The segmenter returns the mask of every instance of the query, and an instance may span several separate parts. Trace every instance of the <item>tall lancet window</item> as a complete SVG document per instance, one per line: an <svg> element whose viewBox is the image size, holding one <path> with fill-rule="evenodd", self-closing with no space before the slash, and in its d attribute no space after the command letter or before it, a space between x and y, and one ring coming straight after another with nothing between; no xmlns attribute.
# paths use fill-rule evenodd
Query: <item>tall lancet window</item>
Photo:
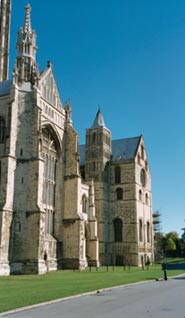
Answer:
<svg viewBox="0 0 185 318"><path fill-rule="evenodd" d="M57 154L57 150L55 142L50 132L50 131L46 129L47 128L43 129L43 140L42 149L44 162L43 195L43 202L46 214L45 223L46 234L53 234L53 222L55 207L55 198L56 176L56 172Z"/></svg>
<svg viewBox="0 0 185 318"><path fill-rule="evenodd" d="M3 143L5 140L5 121L1 116L0 118L0 143Z"/></svg>
<svg viewBox="0 0 185 318"><path fill-rule="evenodd" d="M121 183L121 168L118 166L116 166L115 169L115 181L116 185L117 183Z"/></svg>
<svg viewBox="0 0 185 318"><path fill-rule="evenodd" d="M87 198L85 194L82 196L82 212L85 213L87 212Z"/></svg>
<svg viewBox="0 0 185 318"><path fill-rule="evenodd" d="M122 220L120 218L116 218L113 220L114 230L114 241L117 242L122 242Z"/></svg>

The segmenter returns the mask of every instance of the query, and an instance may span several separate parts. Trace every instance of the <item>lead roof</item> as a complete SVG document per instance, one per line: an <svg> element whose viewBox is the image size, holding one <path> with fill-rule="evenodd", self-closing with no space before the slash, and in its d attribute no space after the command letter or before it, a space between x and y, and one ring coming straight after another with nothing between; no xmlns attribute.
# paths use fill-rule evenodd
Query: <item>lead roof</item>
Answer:
<svg viewBox="0 0 185 318"><path fill-rule="evenodd" d="M136 136L138 137L128 138L119 139L115 140L112 140L112 156L111 160L114 161L122 161L131 159L135 158L139 144L141 137L142 136ZM85 163L85 145L81 145L79 146L80 158L80 165L84 165Z"/></svg>

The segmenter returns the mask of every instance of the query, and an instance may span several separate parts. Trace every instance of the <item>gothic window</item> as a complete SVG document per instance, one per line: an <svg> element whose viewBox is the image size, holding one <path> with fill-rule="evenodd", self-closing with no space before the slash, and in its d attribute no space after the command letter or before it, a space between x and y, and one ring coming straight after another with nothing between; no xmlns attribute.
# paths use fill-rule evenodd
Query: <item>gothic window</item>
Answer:
<svg viewBox="0 0 185 318"><path fill-rule="evenodd" d="M150 240L150 224L151 223L147 222L147 241L149 244Z"/></svg>
<svg viewBox="0 0 185 318"><path fill-rule="evenodd" d="M140 156L139 153L137 157L138 162L139 166L141 161L140 159Z"/></svg>
<svg viewBox="0 0 185 318"><path fill-rule="evenodd" d="M118 218L116 218L116 220L115 218L113 222L114 230L114 241L117 242L122 242L122 220Z"/></svg>
<svg viewBox="0 0 185 318"><path fill-rule="evenodd" d="M29 44L25 44L25 52L26 54L30 54L30 45Z"/></svg>
<svg viewBox="0 0 185 318"><path fill-rule="evenodd" d="M0 118L0 143L3 143L5 140L5 121L1 116Z"/></svg>
<svg viewBox="0 0 185 318"><path fill-rule="evenodd" d="M94 161L92 164L92 171L95 171L96 169L96 163Z"/></svg>
<svg viewBox="0 0 185 318"><path fill-rule="evenodd" d="M94 144L96 141L96 133L93 133L92 136L92 143Z"/></svg>
<svg viewBox="0 0 185 318"><path fill-rule="evenodd" d="M139 200L142 201L142 192L140 188L139 193Z"/></svg>
<svg viewBox="0 0 185 318"><path fill-rule="evenodd" d="M121 183L121 170L119 166L115 167L115 183Z"/></svg>
<svg viewBox="0 0 185 318"><path fill-rule="evenodd" d="M85 194L82 196L82 211L83 213L87 213L87 198Z"/></svg>
<svg viewBox="0 0 185 318"><path fill-rule="evenodd" d="M146 193L145 196L145 202L148 206L148 193Z"/></svg>
<svg viewBox="0 0 185 318"><path fill-rule="evenodd" d="M139 221L139 241L142 242L143 240L143 224L141 218Z"/></svg>
<svg viewBox="0 0 185 318"><path fill-rule="evenodd" d="M123 189L121 188L117 188L116 190L117 200L123 200Z"/></svg>
<svg viewBox="0 0 185 318"><path fill-rule="evenodd" d="M48 234L52 234L53 232L53 221L55 205L55 198L56 176L56 172L57 154L57 150L55 142L50 132L46 129L47 128L43 129L43 140L42 145L44 164L43 186L43 203L45 208L46 214L46 233Z"/></svg>

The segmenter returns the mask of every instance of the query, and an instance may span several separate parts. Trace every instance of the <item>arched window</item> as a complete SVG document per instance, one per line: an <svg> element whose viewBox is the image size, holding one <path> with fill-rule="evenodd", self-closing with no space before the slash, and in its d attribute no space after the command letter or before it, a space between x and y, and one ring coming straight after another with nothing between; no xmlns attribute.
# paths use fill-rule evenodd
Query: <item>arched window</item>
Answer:
<svg viewBox="0 0 185 318"><path fill-rule="evenodd" d="M121 183L121 170L119 166L115 167L115 183L118 184L116 183Z"/></svg>
<svg viewBox="0 0 185 318"><path fill-rule="evenodd" d="M145 202L148 206L148 193L146 193L145 196Z"/></svg>
<svg viewBox="0 0 185 318"><path fill-rule="evenodd" d="M138 153L137 159L139 166L141 162L140 158L141 159L139 154Z"/></svg>
<svg viewBox="0 0 185 318"><path fill-rule="evenodd" d="M44 161L43 187L43 202L46 214L45 224L46 226L46 233L49 234L53 234L53 222L55 206L55 195L56 179L56 175L57 153L57 149L56 144L52 135L48 129L44 128L42 132L42 154Z"/></svg>
<svg viewBox="0 0 185 318"><path fill-rule="evenodd" d="M139 193L139 200L142 201L142 192L140 188Z"/></svg>
<svg viewBox="0 0 185 318"><path fill-rule="evenodd" d="M83 213L87 213L87 198L85 194L82 196L82 211Z"/></svg>
<svg viewBox="0 0 185 318"><path fill-rule="evenodd" d="M92 164L92 171L96 171L96 163L94 161Z"/></svg>
<svg viewBox="0 0 185 318"><path fill-rule="evenodd" d="M116 190L117 200L123 200L123 189L121 188L117 188Z"/></svg>
<svg viewBox="0 0 185 318"><path fill-rule="evenodd" d="M114 238L115 242L122 242L122 220L118 218L116 218L116 220L115 218L113 222L114 228Z"/></svg>
<svg viewBox="0 0 185 318"><path fill-rule="evenodd" d="M92 136L92 143L94 144L96 141L96 133L93 133Z"/></svg>
<svg viewBox="0 0 185 318"><path fill-rule="evenodd" d="M151 223L147 222L147 241L149 244L150 240L150 224Z"/></svg>
<svg viewBox="0 0 185 318"><path fill-rule="evenodd" d="M143 240L143 224L141 218L139 221L139 241L142 242Z"/></svg>
<svg viewBox="0 0 185 318"><path fill-rule="evenodd" d="M5 140L5 121L1 116L0 118L0 143L3 143Z"/></svg>

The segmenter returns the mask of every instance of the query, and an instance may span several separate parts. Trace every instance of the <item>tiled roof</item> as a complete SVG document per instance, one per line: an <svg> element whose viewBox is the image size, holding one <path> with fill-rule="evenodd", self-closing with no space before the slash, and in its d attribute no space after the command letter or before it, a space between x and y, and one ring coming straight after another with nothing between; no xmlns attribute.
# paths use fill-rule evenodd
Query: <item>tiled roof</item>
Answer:
<svg viewBox="0 0 185 318"><path fill-rule="evenodd" d="M0 96L9 95L11 91L12 81L13 80L8 80L6 81L0 82Z"/></svg>
<svg viewBox="0 0 185 318"><path fill-rule="evenodd" d="M136 154L140 140L141 136L137 136L139 137L128 138L115 140L112 141L112 161L119 161L128 160L134 158ZM80 156L80 165L84 165L85 163L85 145L81 145L79 146Z"/></svg>

